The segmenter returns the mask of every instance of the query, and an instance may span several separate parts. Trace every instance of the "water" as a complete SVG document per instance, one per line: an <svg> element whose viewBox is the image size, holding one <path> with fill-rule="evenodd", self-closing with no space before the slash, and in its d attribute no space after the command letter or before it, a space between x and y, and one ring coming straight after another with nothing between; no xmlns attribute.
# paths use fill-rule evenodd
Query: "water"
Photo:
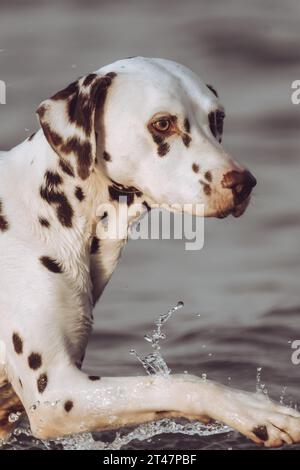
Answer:
<svg viewBox="0 0 300 470"><path fill-rule="evenodd" d="M221 448L231 450L235 448L253 448L251 444L224 424L216 422L205 424L196 421L192 422L182 419L175 420L171 419L163 419L156 422L143 424L134 428L94 433L84 433L52 440L39 440L33 437L26 418L22 417L20 413L12 413L9 417L10 422L20 421L13 433L7 440L0 445L0 449L40 449L49 450L53 449L76 450L111 450L148 448L170 449L197 449L214 448L217 442ZM144 339L151 344L154 352L141 357L133 348L129 353L135 356L148 375L169 375L171 371L163 357L160 341L166 339L166 335L161 329L171 319L174 313L183 308L184 304L181 300L166 313L159 315L155 322L155 329L150 333L144 335ZM262 367L256 367L256 382L255 387L256 393L263 393L268 395L266 384L262 382ZM291 400L286 403L287 386L284 386L279 399L280 403L298 409L296 404ZM203 380L207 380L207 373L202 372L201 376ZM234 434L235 436L235 444L232 444ZM231 377L228 377L228 382L231 383Z"/></svg>
<svg viewBox="0 0 300 470"><path fill-rule="evenodd" d="M0 78L8 83L8 104L0 107L0 150L9 148L32 133L37 127L34 111L39 102L83 74L117 58L138 55L169 57L186 64L216 87L226 107L224 144L229 151L251 168L259 181L251 205L242 219L210 220L205 222L205 248L199 252L186 252L182 241L129 241L119 266L96 309L94 332L90 341L84 365L87 373L114 376L140 374L144 370L129 349L137 350L141 359L149 354L149 344L144 341L144 333L150 331L156 312L164 312L179 298L184 300L186 306L163 327L168 336L163 342L163 358L169 369L176 373L189 373L255 392L257 368L261 368L260 379L270 397L286 403L299 404L300 367L291 363L291 342L300 338L300 310L299 287L300 272L299 209L300 108L290 103L290 83L299 78L300 6L299 0L262 0L258 1L226 0L200 0L174 1L170 9L168 1L92 2L90 6L77 1L52 2L28 0L23 6L20 2L2 0L0 20ZM135 429L110 432L84 435L49 444L35 441L21 431L8 446L15 448L35 448L100 445L124 438L124 448L175 449L255 449L255 445L234 432L208 435L186 435L181 432L152 435L149 430L139 439L125 438Z"/></svg>
<svg viewBox="0 0 300 470"><path fill-rule="evenodd" d="M162 328L165 324L172 316L175 312L181 309L184 305L183 301L179 301L176 306L172 307L167 313L159 316L155 323L156 329L150 333L144 335L144 339L152 345L154 352L143 357L141 357L133 348L130 352L137 358L144 368L149 375L169 375L171 371L163 358L161 353L161 349L160 340L166 339L166 335L162 332Z"/></svg>

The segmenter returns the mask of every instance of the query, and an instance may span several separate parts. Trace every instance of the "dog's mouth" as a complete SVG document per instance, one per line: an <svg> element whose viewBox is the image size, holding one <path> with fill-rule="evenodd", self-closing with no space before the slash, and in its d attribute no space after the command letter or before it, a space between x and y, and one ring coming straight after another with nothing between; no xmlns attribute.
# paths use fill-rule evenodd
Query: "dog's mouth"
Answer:
<svg viewBox="0 0 300 470"><path fill-rule="evenodd" d="M225 210L219 211L217 215L217 218L223 219L230 215L232 215L236 218L237 218L243 215L246 210L248 206L250 201L250 196L240 203L233 204L235 205Z"/></svg>

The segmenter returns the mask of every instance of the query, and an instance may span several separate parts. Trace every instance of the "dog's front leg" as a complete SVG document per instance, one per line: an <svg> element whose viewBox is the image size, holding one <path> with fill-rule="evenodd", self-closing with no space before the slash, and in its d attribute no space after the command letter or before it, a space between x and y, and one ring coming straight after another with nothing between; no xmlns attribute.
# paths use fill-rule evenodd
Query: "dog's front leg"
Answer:
<svg viewBox="0 0 300 470"><path fill-rule="evenodd" d="M55 367L49 367L46 373L39 376L37 384L37 392L33 389L34 399L25 394L24 403L34 435L43 438L55 437L78 432L98 430L146 422L159 419L164 416L179 416L206 421L210 418L219 420L231 426L257 443L269 446L279 446L285 443L300 442L300 414L294 410L275 404L263 396L232 389L191 376L153 376L114 378L100 378L87 376L73 366L61 362Z"/></svg>
<svg viewBox="0 0 300 470"><path fill-rule="evenodd" d="M47 371L47 381L46 389L41 393L34 393L34 399L26 399L25 406L30 422L32 431L35 436L42 438L55 437L78 432L115 428L159 419L164 416L182 416L201 419L206 421L205 410L209 391L207 387L201 392L199 384L186 382L185 378L174 376L167 377L153 376L114 378L98 378L94 376L88 376L70 365L66 370L59 366Z"/></svg>

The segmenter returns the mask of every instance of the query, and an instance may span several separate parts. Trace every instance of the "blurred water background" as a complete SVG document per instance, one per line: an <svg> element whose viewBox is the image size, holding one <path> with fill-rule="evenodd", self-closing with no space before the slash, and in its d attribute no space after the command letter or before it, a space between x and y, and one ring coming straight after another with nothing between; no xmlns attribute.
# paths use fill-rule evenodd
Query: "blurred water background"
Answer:
<svg viewBox="0 0 300 470"><path fill-rule="evenodd" d="M291 363L291 340L300 339L300 302L299 289L300 267L300 214L299 207L300 107L291 104L291 82L300 78L300 4L298 0L186 0L164 0L34 1L0 0L0 79L7 83L7 105L0 105L0 149L5 150L21 141L38 128L34 110L40 102L79 76L120 58L137 55L169 58L187 65L217 89L226 108L224 145L238 159L248 165L259 180L250 208L241 219L209 220L205 222L205 246L200 252L185 251L183 241L131 241L126 248L119 266L97 307L95 326L84 365L85 370L105 375L125 375L143 373L140 363L129 353L132 348L142 352L148 349L142 335L150 330L157 315L165 312L180 299L186 307L167 324L167 339L162 347L168 365L174 372L205 373L212 379L255 391L257 368L262 368L261 377L272 397L279 399L285 386L284 401L299 405L300 367ZM176 433L125 442L123 448L184 449L255 448L247 440L234 433L198 437ZM17 437L10 448L43 447L42 444ZM111 432L97 437L105 441L115 439ZM89 438L83 437L80 442L87 448Z"/></svg>

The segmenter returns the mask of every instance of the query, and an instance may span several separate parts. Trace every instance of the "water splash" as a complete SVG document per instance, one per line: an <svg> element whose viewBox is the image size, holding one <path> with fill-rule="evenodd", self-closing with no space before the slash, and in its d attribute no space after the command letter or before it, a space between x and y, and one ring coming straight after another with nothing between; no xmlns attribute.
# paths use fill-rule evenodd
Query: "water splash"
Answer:
<svg viewBox="0 0 300 470"><path fill-rule="evenodd" d="M184 304L182 301L179 301L176 306L172 307L168 312L159 316L155 322L156 329L151 332L144 335L144 339L152 345L154 352L142 357L137 353L135 349L131 349L130 353L134 355L138 360L149 375L169 375L171 371L162 356L161 352L161 348L160 341L166 339L166 335L162 332L162 328L165 324L172 316L175 312L183 308Z"/></svg>
<svg viewBox="0 0 300 470"><path fill-rule="evenodd" d="M210 424L204 424L200 422L192 422L184 423L165 418L159 421L140 425L133 429L122 434L118 431L111 442L95 439L93 434L89 433L83 433L57 439L53 440L37 440L31 433L27 419L22 419L18 426L7 440L0 443L0 449L26 449L34 448L50 450L54 449L77 450L90 450L94 449L105 450L118 450L129 444L134 440L148 442L155 436L165 434L182 434L190 436L197 436L201 437L224 433L227 433L232 430L227 426L217 422ZM171 371L162 355L160 342L166 338L163 328L172 315L183 307L184 303L180 301L166 313L159 316L155 322L155 329L150 333L145 334L144 339L151 344L153 351L144 357L140 356L133 348L130 352L134 354L149 375L169 375ZM12 422L16 421L20 418L17 414L10 417ZM39 405L39 401L32 406L32 410L36 410ZM202 374L202 380L206 380L206 374Z"/></svg>
<svg viewBox="0 0 300 470"><path fill-rule="evenodd" d="M267 385L261 382L262 367L257 367L256 382L256 393L266 395L268 398L268 390L266 386Z"/></svg>

